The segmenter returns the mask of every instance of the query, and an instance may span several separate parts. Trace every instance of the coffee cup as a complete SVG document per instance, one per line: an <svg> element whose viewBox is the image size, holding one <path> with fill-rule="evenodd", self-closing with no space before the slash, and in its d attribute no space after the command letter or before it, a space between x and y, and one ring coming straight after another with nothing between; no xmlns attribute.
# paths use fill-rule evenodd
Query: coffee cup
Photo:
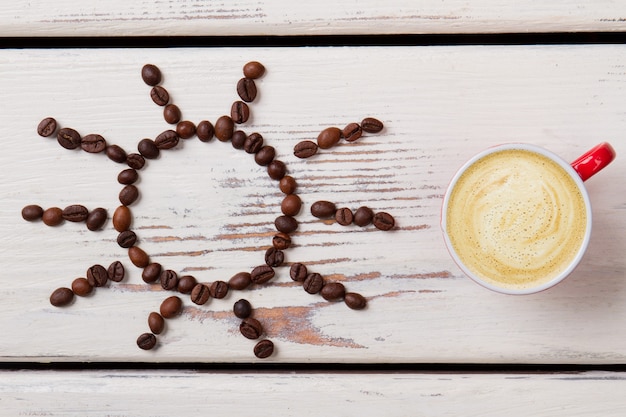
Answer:
<svg viewBox="0 0 626 417"><path fill-rule="evenodd" d="M474 156L459 169L451 180L444 197L441 215L441 225L446 245L453 259L464 273L483 287L505 294L530 294L545 290L559 283L571 273L580 262L588 246L592 228L592 214L590 200L583 182L607 166L615 157L615 152L609 143L602 143L591 149L570 164L546 149L529 144L511 143L492 147Z"/></svg>

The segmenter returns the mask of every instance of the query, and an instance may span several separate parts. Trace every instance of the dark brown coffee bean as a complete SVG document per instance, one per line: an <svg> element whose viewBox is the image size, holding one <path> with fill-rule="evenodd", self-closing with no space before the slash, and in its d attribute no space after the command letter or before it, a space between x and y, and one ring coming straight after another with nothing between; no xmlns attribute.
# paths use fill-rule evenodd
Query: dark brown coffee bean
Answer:
<svg viewBox="0 0 626 417"><path fill-rule="evenodd" d="M76 279L71 283L71 288L75 295L83 297L89 295L93 291L93 287L86 278L81 277Z"/></svg>
<svg viewBox="0 0 626 417"><path fill-rule="evenodd" d="M127 155L127 161L126 161L129 167L134 169L139 170L143 168L145 164L145 159L141 154L137 153L131 153Z"/></svg>
<svg viewBox="0 0 626 417"><path fill-rule="evenodd" d="M333 202L322 200L313 203L310 209L311 213L314 217L321 218L327 218L334 217L336 210L336 206Z"/></svg>
<svg viewBox="0 0 626 417"><path fill-rule="evenodd" d="M293 177L286 175L279 182L279 187L281 191L285 194L291 194L295 192L297 188L297 183L295 179Z"/></svg>
<svg viewBox="0 0 626 417"><path fill-rule="evenodd" d="M89 212L85 206L76 204L77 205L71 205L64 208L62 212L63 219L67 221L76 222L81 222L86 220L88 216Z"/></svg>
<svg viewBox="0 0 626 417"><path fill-rule="evenodd" d="M53 135L56 131L57 127L57 123L55 119L51 117L47 117L40 122L37 128L38 134L43 137L48 137Z"/></svg>
<svg viewBox="0 0 626 417"><path fill-rule="evenodd" d="M363 227L369 225L372 221L374 216L374 212L368 207L362 206L355 211L354 216L353 222L357 225Z"/></svg>
<svg viewBox="0 0 626 417"><path fill-rule="evenodd" d="M344 128L342 132L342 136L346 141L351 142L355 141L361 137L363 132L363 131L361 127L358 123L351 123L344 127Z"/></svg>
<svg viewBox="0 0 626 417"><path fill-rule="evenodd" d="M225 142L231 139L233 135L234 129L234 123L232 119L228 116L222 116L215 122L215 131L214 133L218 140Z"/></svg>
<svg viewBox="0 0 626 417"><path fill-rule="evenodd" d="M243 78L238 81L236 89L239 96L242 100L246 102L250 102L254 101L257 95L257 90L256 85L253 79L247 78Z"/></svg>
<svg viewBox="0 0 626 417"><path fill-rule="evenodd" d="M344 296L344 301L347 306L352 309L359 310L364 309L367 304L367 300L360 294L352 292L346 292Z"/></svg>
<svg viewBox="0 0 626 417"><path fill-rule="evenodd" d="M385 212L377 212L374 216L372 221L375 227L380 230L387 231L393 229L395 225L395 221L393 217L389 214Z"/></svg>
<svg viewBox="0 0 626 417"><path fill-rule="evenodd" d="M143 333L138 337L136 342L138 347L143 350L149 350L153 349L156 345L157 341L157 339L155 335L151 333Z"/></svg>
<svg viewBox="0 0 626 417"><path fill-rule="evenodd" d="M132 185L127 185L123 187L119 194L119 200L123 205L128 206L134 203L138 199L139 195L139 191L137 187L131 184Z"/></svg>
<svg viewBox="0 0 626 417"><path fill-rule="evenodd" d="M249 135L244 143L244 148L243 148L246 153L253 154L259 151L263 145L263 138L261 134L255 132Z"/></svg>
<svg viewBox="0 0 626 417"><path fill-rule="evenodd" d="M238 130L233 133L231 140L231 143L234 149L243 149L244 147L245 142L247 138L247 134L243 131L242 130Z"/></svg>
<svg viewBox="0 0 626 417"><path fill-rule="evenodd" d="M244 123L249 120L250 112L249 106L245 103L241 101L235 101L231 107L231 111L230 115L234 123L239 124Z"/></svg>
<svg viewBox="0 0 626 417"><path fill-rule="evenodd" d="M140 248L136 246L132 246L128 251L129 258L134 265L139 268L144 268L150 263L149 256Z"/></svg>
<svg viewBox="0 0 626 417"><path fill-rule="evenodd" d="M291 239L289 235L281 232L279 232L273 237L272 242L273 247L277 249L278 250L284 250L289 248L291 244Z"/></svg>
<svg viewBox="0 0 626 417"><path fill-rule="evenodd" d="M85 151L89 153L98 153L103 152L106 148L106 140L101 135L95 134L90 134L83 137L80 143L81 148Z"/></svg>
<svg viewBox="0 0 626 417"><path fill-rule="evenodd" d="M299 158L303 159L308 158L316 154L318 150L318 145L314 142L309 140L305 140L298 143L294 146L294 155Z"/></svg>
<svg viewBox="0 0 626 417"><path fill-rule="evenodd" d="M105 152L108 158L113 161L118 163L122 163L126 162L127 156L126 151L123 150L120 146L116 145L108 145Z"/></svg>
<svg viewBox="0 0 626 417"><path fill-rule="evenodd" d="M148 317L148 325L152 333L157 335L162 333L164 329L165 325L165 321L163 317L159 313L155 312L151 312Z"/></svg>
<svg viewBox="0 0 626 417"><path fill-rule="evenodd" d="M338 282L331 282L324 285L320 291L320 295L326 300L331 301L342 299L346 293L344 285Z"/></svg>
<svg viewBox="0 0 626 417"><path fill-rule="evenodd" d="M185 275L181 277L180 277L178 281L178 284L177 289L180 293L185 294L190 294L193 289L197 283L197 281L195 277L190 275Z"/></svg>
<svg viewBox="0 0 626 417"><path fill-rule="evenodd" d="M176 129L177 134L178 134L181 139L188 139L195 135L196 131L196 127L194 123L190 121L184 120L186 121L181 121L177 124Z"/></svg>
<svg viewBox="0 0 626 417"><path fill-rule="evenodd" d="M154 86L150 92L150 96L154 103L160 106L164 106L168 104L170 99L169 94L167 90L161 86Z"/></svg>
<svg viewBox="0 0 626 417"><path fill-rule="evenodd" d="M260 359L264 359L269 357L273 354L274 350L274 343L267 339L265 339L258 342L254 347L253 351L256 357Z"/></svg>
<svg viewBox="0 0 626 417"><path fill-rule="evenodd" d="M174 130L166 130L157 136L155 140L156 145L159 150L164 150L173 148L178 145L179 139L177 134Z"/></svg>
<svg viewBox="0 0 626 417"><path fill-rule="evenodd" d="M107 274L110 281L116 282L120 282L124 279L125 275L125 270L123 264L119 261L113 261L107 269Z"/></svg>
<svg viewBox="0 0 626 417"><path fill-rule="evenodd" d="M276 218L274 223L277 230L284 233L289 234L297 230L298 226L298 221L293 217L284 215Z"/></svg>
<svg viewBox="0 0 626 417"><path fill-rule="evenodd" d="M160 151L157 145L153 140L148 138L144 138L139 142L137 147L138 151L144 158L149 159L156 159L159 155Z"/></svg>
<svg viewBox="0 0 626 417"><path fill-rule="evenodd" d="M191 291L190 298L192 302L198 305L203 305L209 300L210 296L210 288L206 285L201 283L197 283Z"/></svg>
<svg viewBox="0 0 626 417"><path fill-rule="evenodd" d="M257 164L261 166L266 166L270 164L273 160L276 154L275 148L269 145L265 145L260 148L256 153L254 157Z"/></svg>
<svg viewBox="0 0 626 417"><path fill-rule="evenodd" d="M324 285L324 280L322 276L318 273L309 273L303 283L303 287L306 292L310 294L315 294L319 293L322 289Z"/></svg>
<svg viewBox="0 0 626 417"><path fill-rule="evenodd" d="M91 231L95 231L101 229L104 225L108 217L108 214L105 208L94 208L88 215L87 219L85 220L87 229Z"/></svg>
<svg viewBox="0 0 626 417"><path fill-rule="evenodd" d="M261 323L257 320L253 318L249 317L244 319L243 319L240 325L240 331L243 336L247 338L252 340L257 339L263 334L263 328Z"/></svg>
<svg viewBox="0 0 626 417"><path fill-rule="evenodd" d="M135 183L138 179L139 177L138 173L135 169L129 168L122 170L118 175L117 179L120 184L122 184L126 185Z"/></svg>
<svg viewBox="0 0 626 417"><path fill-rule="evenodd" d="M56 207L52 207L44 210L42 217L43 222L48 226L56 226L60 225L63 221L63 212L60 208Z"/></svg>
<svg viewBox="0 0 626 417"><path fill-rule="evenodd" d="M61 287L52 292L50 296L50 302L53 306L58 307L65 306L69 304L73 301L74 297L74 292L70 289L65 287Z"/></svg>
<svg viewBox="0 0 626 417"><path fill-rule="evenodd" d="M267 171L270 178L278 181L285 176L287 171L286 166L282 161L274 159L267 167Z"/></svg>
<svg viewBox="0 0 626 417"><path fill-rule="evenodd" d="M282 213L288 216L296 216L300 212L302 203L300 197L296 194L288 194L281 203L281 209Z"/></svg>
<svg viewBox="0 0 626 417"><path fill-rule="evenodd" d="M248 318L251 315L252 311L252 307L249 301L244 299L241 299L234 303L233 308L234 315L239 318L242 319Z"/></svg>
<svg viewBox="0 0 626 417"><path fill-rule="evenodd" d="M86 274L87 279L90 285L94 287L101 287L105 285L109 279L107 270L101 265L96 264L88 268Z"/></svg>
<svg viewBox="0 0 626 417"><path fill-rule="evenodd" d="M252 79L256 79L262 77L265 72L265 67L260 63L256 61L252 61L245 64L243 68L243 73L246 78Z"/></svg>
<svg viewBox="0 0 626 417"><path fill-rule="evenodd" d="M214 134L214 127L212 123L208 121L204 120L197 124L196 130L196 134L201 142L208 142L213 138Z"/></svg>
<svg viewBox="0 0 626 417"><path fill-rule="evenodd" d="M144 268L142 272L142 280L147 283L153 283L159 279L162 271L162 267L161 264L154 262L155 263L150 263L146 266Z"/></svg>
<svg viewBox="0 0 626 417"><path fill-rule="evenodd" d="M231 289L236 290L244 290L252 283L251 274L247 272L239 272L231 277L228 282Z"/></svg>
<svg viewBox="0 0 626 417"><path fill-rule="evenodd" d="M363 119L361 123L361 127L364 132L371 133L377 133L383 130L383 124L380 120L370 117L366 117L368 118Z"/></svg>
<svg viewBox="0 0 626 417"><path fill-rule="evenodd" d="M156 66L152 64L147 64L142 67L141 76L143 80L147 85L151 86L155 86L161 82L162 76L160 69Z"/></svg>
<svg viewBox="0 0 626 417"><path fill-rule="evenodd" d="M76 130L69 128L61 128L57 134L57 141L63 148L68 149L75 149L79 147L82 139L80 135Z"/></svg>
<svg viewBox="0 0 626 417"><path fill-rule="evenodd" d="M337 223L343 226L346 226L352 224L353 220L353 214L352 212L349 208L345 207L343 208L339 208L335 213L335 219Z"/></svg>
<svg viewBox="0 0 626 417"><path fill-rule="evenodd" d="M212 297L216 299L221 299L225 298L228 293L229 289L229 284L223 281L219 280L212 283L209 288L211 297Z"/></svg>
<svg viewBox="0 0 626 417"><path fill-rule="evenodd" d="M271 280L275 276L275 272L273 268L267 265L261 265L254 268L251 273L251 281L256 284L263 284Z"/></svg>
<svg viewBox="0 0 626 417"><path fill-rule="evenodd" d="M137 238L136 233L130 230L126 230L118 234L117 241L117 242L120 247L128 249L129 248L135 245Z"/></svg>
<svg viewBox="0 0 626 417"><path fill-rule="evenodd" d="M270 247L265 254L265 261L268 266L273 267L277 267L283 264L284 260L284 252L273 247Z"/></svg>
<svg viewBox="0 0 626 417"><path fill-rule="evenodd" d="M330 127L321 131L317 138L317 145L322 149L327 149L331 148L337 144L340 140L342 135L342 131L336 127Z"/></svg>
<svg viewBox="0 0 626 417"><path fill-rule="evenodd" d="M304 264L300 263L294 263L290 268L290 276L293 281L300 282L304 282L308 275L308 271L306 266Z"/></svg>
<svg viewBox="0 0 626 417"><path fill-rule="evenodd" d="M178 276L176 272L172 270L163 270L160 275L160 283L162 288L166 290L172 290L177 289L178 283Z"/></svg>
<svg viewBox="0 0 626 417"><path fill-rule="evenodd" d="M170 296L164 300L161 304L160 309L160 313L163 318L169 319L178 316L182 311L183 304L181 299L177 296Z"/></svg>
<svg viewBox="0 0 626 417"><path fill-rule="evenodd" d="M132 215L130 210L127 206L123 205L117 208L114 212L112 219L113 225L116 231L121 232L129 229L132 219Z"/></svg>
<svg viewBox="0 0 626 417"><path fill-rule="evenodd" d="M31 221L33 221L41 219L43 215L44 211L42 207L38 205L27 205L22 209L21 214L24 220Z"/></svg>

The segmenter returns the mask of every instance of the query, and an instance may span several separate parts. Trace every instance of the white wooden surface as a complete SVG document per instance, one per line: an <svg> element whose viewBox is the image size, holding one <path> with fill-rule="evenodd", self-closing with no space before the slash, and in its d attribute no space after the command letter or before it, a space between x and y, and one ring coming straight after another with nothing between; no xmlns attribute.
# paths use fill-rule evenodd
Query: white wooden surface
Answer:
<svg viewBox="0 0 626 417"><path fill-rule="evenodd" d="M0 156L0 222L2 229L0 292L0 356L3 361L149 361L252 362L252 343L239 335L230 308L241 295L251 300L278 349L270 362L404 362L614 364L626 361L626 291L625 230L626 187L621 156L626 152L624 107L626 48L620 45L581 46L191 49L109 50L0 50L0 139L4 148ZM82 133L99 133L130 150L142 137L153 137L167 127L138 73L147 61L161 66L165 86L188 120L215 119L229 110L243 64L251 59L263 62L269 71L258 83L260 94L244 130L261 132L300 183L299 193L305 203L295 247L286 252L288 262L299 261L369 298L369 308L360 312L307 294L291 282L284 267L271 284L198 307L186 300L183 316L169 322L158 349L146 353L135 346L135 338L147 329L146 318L168 294L144 283L117 243L110 221L101 233L88 232L83 225L67 224L54 228L21 220L20 211L24 205L61 206L76 203L115 210L119 186L115 179L120 167L102 156L64 150L54 140L38 137L34 129L41 118L51 116ZM612 141L619 159L587 184L594 208L594 231L588 254L574 274L558 287L535 296L513 297L490 293L464 278L448 257L438 225L441 197L452 174L461 163L486 146L507 141L525 141L542 145L571 161L599 141ZM202 282L224 279L262 263L263 249L269 245L282 193L249 156L222 142L202 143L193 138L149 164L139 183L142 199L133 208L142 247L172 269L193 272ZM302 161L291 155L293 145L326 127L360 120L375 115L387 124L384 131ZM341 227L314 219L308 212L311 202L324 198L355 208L363 204L394 214L399 228L393 232ZM47 302L52 289L68 285L94 263L106 265L119 258L130 271L126 280L59 310Z"/></svg>

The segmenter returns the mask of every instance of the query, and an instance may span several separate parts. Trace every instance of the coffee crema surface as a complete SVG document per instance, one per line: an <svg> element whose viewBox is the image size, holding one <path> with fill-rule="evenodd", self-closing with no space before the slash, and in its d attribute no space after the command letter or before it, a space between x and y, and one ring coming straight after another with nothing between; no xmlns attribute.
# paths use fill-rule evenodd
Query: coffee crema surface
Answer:
<svg viewBox="0 0 626 417"><path fill-rule="evenodd" d="M526 149L505 149L487 155L473 163L459 178L450 195L446 215L447 219L446 230L455 252L468 269L480 278L496 286L511 289L527 289L550 281L566 270L579 253L585 239L587 218L588 214L584 197L576 183L565 169L547 156Z"/></svg>

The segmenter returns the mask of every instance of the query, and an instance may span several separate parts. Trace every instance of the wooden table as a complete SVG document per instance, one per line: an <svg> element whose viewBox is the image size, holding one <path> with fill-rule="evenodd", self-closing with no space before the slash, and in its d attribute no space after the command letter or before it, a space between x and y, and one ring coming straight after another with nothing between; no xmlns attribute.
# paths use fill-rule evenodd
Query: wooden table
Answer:
<svg viewBox="0 0 626 417"><path fill-rule="evenodd" d="M625 415L626 297L626 187L621 157L626 151L624 18L626 6L615 2L472 2L375 2L334 3L323 1L301 8L290 2L240 2L229 4L204 1L137 2L63 2L48 10L42 1L21 1L0 5L0 33L7 48L0 50L1 142L0 221L2 225L0 307L0 415L154 416L263 413L274 415L520 415ZM135 339L148 330L147 317L171 293L142 281L141 270L131 264L109 219L102 231L90 232L83 223L66 222L54 228L24 221L19 213L26 204L64 207L73 203L115 211L121 186L115 179L122 166L101 155L62 149L54 139L38 137L35 127L47 115L83 134L96 133L132 152L140 140L169 129L139 74L144 63L158 64L164 75L163 84L188 121L212 120L230 112L243 63L260 60L268 71L257 83L259 96L250 106L253 117L238 128L261 134L296 180L303 207L285 263L272 281L198 307L185 296L182 316L169 320L155 350L141 351ZM493 294L465 278L446 253L439 225L440 202L450 177L465 160L490 145L519 140L543 146L571 161L600 141L612 142L618 160L586 183L593 204L594 228L589 250L580 266L565 282L541 294L519 297ZM195 137L147 162L138 185L142 197L132 207L139 245L156 261L181 274L193 274L201 283L222 280L263 263L284 195L250 155L216 139L204 144ZM384 121L385 129L302 160L292 155L295 143L316 137L323 128L357 122L370 115ZM288 267L296 262L367 297L368 308L359 312L308 294L289 278ZM55 288L68 285L95 263L107 266L118 259L126 268L126 277L62 308L52 307L47 299ZM310 216L310 205L321 199L354 209L364 205L394 215L394 231L342 226ZM251 353L255 342L241 337L231 305L242 296L251 301L277 351L261 361ZM536 41L558 35L572 44L499 44L497 33L530 33ZM194 43L194 47L122 48L124 41L153 46L154 40L134 36L167 36L160 45ZM122 37L103 40L116 48L98 48L100 35ZM467 41L480 32L482 45ZM54 48L17 48L41 43ZM67 48L79 42L92 48ZM420 37L448 33L455 37ZM300 42L327 46L299 47Z"/></svg>

